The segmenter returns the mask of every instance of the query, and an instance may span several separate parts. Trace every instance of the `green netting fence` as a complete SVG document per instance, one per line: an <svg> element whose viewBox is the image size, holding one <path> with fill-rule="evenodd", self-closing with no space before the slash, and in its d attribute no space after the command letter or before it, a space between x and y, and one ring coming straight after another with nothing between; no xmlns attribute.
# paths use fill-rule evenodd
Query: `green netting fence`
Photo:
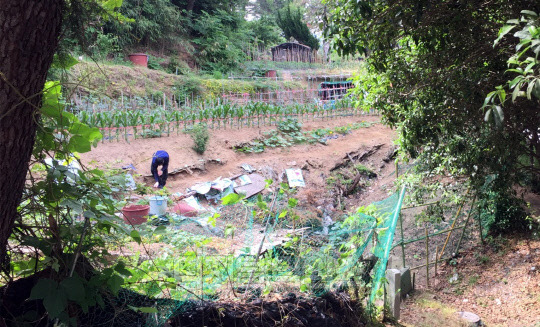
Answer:
<svg viewBox="0 0 540 327"><path fill-rule="evenodd" d="M337 221L330 225L327 232L319 226L314 227L290 228L285 217L280 217L279 210L275 216L262 221L256 219L246 209L244 221L236 219L237 227L233 248L224 251L215 249L227 243L227 236L213 234L214 227L208 223L208 217L174 219L167 229L174 232L180 241L171 243L172 250L164 251L150 260L139 260L139 268L149 275L132 283L137 287L122 292L118 304L123 304L126 310L143 307L152 312L147 314L147 320L139 322L141 326L162 326L170 317L180 314L204 301L235 298L248 299L274 292L281 294L291 292L307 292L316 296L335 290L347 290L366 300L367 309L374 309L378 299L382 299L385 271L406 189L387 198L359 210L355 213ZM222 213L221 220L233 219ZM119 321L115 325L133 325ZM113 318L100 317L108 321ZM101 325L98 320L93 325Z"/></svg>

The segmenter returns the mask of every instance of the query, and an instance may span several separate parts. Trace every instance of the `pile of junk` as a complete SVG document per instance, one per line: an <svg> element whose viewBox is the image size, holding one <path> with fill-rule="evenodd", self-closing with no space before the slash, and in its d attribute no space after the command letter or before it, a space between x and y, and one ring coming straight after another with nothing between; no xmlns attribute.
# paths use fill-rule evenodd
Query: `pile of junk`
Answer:
<svg viewBox="0 0 540 327"><path fill-rule="evenodd" d="M263 191L266 186L266 179L251 166L243 164L244 173L228 178L220 177L212 181L200 182L186 189L186 193L176 192L169 197L156 195L147 198L149 205L139 204L128 205L122 209L123 220L130 225L138 225L146 222L150 219L149 223L153 225L168 225L172 222L176 224L191 220L206 229L210 229L208 221L220 208L221 199L232 193L243 194L245 198L249 198ZM290 187L305 187L301 169L287 169L286 173ZM201 203L209 204L204 207ZM169 206L173 209L168 211Z"/></svg>

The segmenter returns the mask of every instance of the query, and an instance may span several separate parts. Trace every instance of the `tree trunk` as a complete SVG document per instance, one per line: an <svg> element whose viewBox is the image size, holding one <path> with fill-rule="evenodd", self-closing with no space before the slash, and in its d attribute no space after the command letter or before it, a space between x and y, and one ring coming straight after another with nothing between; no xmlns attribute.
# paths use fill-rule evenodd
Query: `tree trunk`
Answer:
<svg viewBox="0 0 540 327"><path fill-rule="evenodd" d="M188 0L187 9L187 11L192 11L194 7L195 1L196 0Z"/></svg>
<svg viewBox="0 0 540 327"><path fill-rule="evenodd" d="M29 162L34 144L37 121L39 117L38 109L41 105L41 94L52 59L57 46L61 27L63 0L0 0L0 267L5 268L9 262L7 254L7 242L17 215L17 208L21 199Z"/></svg>

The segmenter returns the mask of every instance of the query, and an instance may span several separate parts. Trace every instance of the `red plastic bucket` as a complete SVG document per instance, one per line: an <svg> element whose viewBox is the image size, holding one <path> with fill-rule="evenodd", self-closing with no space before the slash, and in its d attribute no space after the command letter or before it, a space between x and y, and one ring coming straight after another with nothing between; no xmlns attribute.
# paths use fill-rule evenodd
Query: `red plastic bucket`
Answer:
<svg viewBox="0 0 540 327"><path fill-rule="evenodd" d="M135 65L140 66L147 67L148 61L148 55L143 53L136 53L128 55L130 61Z"/></svg>
<svg viewBox="0 0 540 327"><path fill-rule="evenodd" d="M127 205L122 210L124 221L128 224L135 225L139 225L147 221L147 217L149 213L150 207L149 205Z"/></svg>

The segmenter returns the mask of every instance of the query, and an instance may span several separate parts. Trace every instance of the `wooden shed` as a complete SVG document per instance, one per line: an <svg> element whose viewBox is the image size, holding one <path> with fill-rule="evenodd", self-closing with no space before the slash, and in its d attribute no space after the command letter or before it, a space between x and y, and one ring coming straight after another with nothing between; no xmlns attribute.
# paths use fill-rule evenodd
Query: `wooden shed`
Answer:
<svg viewBox="0 0 540 327"><path fill-rule="evenodd" d="M308 46L299 43L293 42L286 42L271 48L272 54L272 60L281 62L284 61L307 62L314 62L314 55L312 49Z"/></svg>

